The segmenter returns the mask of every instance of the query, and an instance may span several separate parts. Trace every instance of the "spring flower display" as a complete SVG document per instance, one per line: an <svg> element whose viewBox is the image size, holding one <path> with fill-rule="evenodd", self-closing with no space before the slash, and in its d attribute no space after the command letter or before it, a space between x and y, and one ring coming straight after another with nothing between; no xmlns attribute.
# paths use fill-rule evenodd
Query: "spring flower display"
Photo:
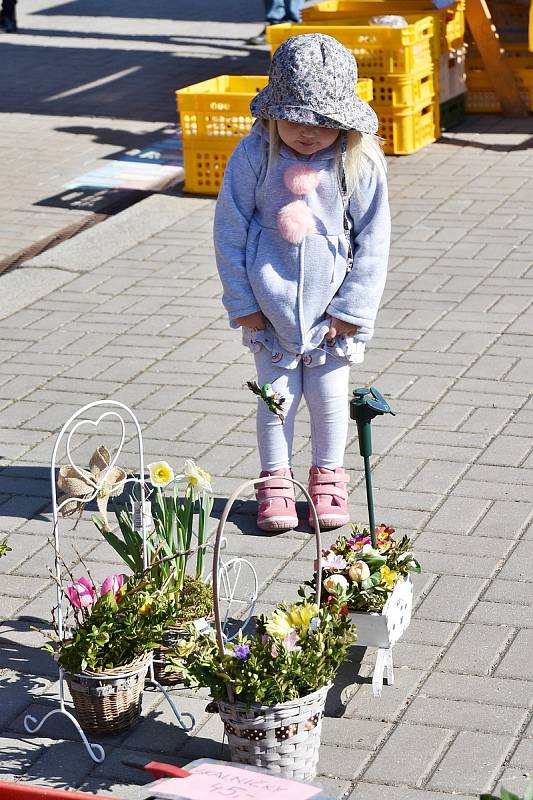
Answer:
<svg viewBox="0 0 533 800"><path fill-rule="evenodd" d="M143 558L143 541L140 518L142 512L147 535L146 546L150 576L160 588L164 588L175 608L175 621L185 621L210 615L212 605L212 589L204 580L205 549L209 520L213 504L212 488L210 475L193 461L187 458L179 474L165 459L148 464L149 478L145 485L146 504L141 512L140 503L130 502L131 507L114 505L118 530L107 529L100 515L94 515L92 519L104 537L135 575L146 574ZM189 559L194 559L195 568L191 575L187 568Z"/></svg>
<svg viewBox="0 0 533 800"><path fill-rule="evenodd" d="M410 539L406 536L400 539L394 537L395 529L382 525L376 529L376 548L372 547L369 529L356 523L352 527L352 536L340 536L331 547L323 551L322 600L329 604L333 598L352 611L364 611L381 612L396 583L401 576L405 577L409 572L420 572L420 566L413 556ZM305 584L314 588L315 578ZM301 593L305 595L305 589Z"/></svg>
<svg viewBox="0 0 533 800"><path fill-rule="evenodd" d="M60 638L55 619L53 620L56 636L44 647L55 655L59 664L68 672L100 671L125 665L153 649L168 625L173 611L167 599L149 579L132 577L125 579L124 575L110 575L103 583L100 597L91 579L83 577L65 587L65 593L71 604L66 619L67 638Z"/></svg>
<svg viewBox="0 0 533 800"><path fill-rule="evenodd" d="M214 700L228 699L228 687L237 700L247 703L257 703L269 706L302 697L326 685L332 680L345 657L348 647L356 641L355 629L346 615L340 613L340 606L335 600L326 608L319 608L315 603L304 600L293 604L279 604L269 617L262 615L257 618L254 634L246 635L241 632L235 641L227 643L221 654L213 631L199 633L190 626L190 638L180 640L170 656L172 667L180 670L187 685L195 687L204 686L209 687Z"/></svg>

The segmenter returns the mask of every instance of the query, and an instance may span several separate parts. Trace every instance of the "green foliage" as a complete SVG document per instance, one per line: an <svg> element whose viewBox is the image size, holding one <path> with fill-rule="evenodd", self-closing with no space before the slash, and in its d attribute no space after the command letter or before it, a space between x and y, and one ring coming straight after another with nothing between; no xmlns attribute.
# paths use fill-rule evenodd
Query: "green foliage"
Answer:
<svg viewBox="0 0 533 800"><path fill-rule="evenodd" d="M44 647L53 653L62 667L69 672L97 671L126 665L157 645L173 617L173 611L166 596L159 591L153 582L130 578L115 595L111 591L98 599L90 609L80 609L76 611L77 623L65 641L55 640Z"/></svg>
<svg viewBox="0 0 533 800"><path fill-rule="evenodd" d="M523 798L509 791L502 787L500 787L500 796L489 794L484 794L480 795L480 800L533 800L533 777L529 777L525 792Z"/></svg>
<svg viewBox="0 0 533 800"><path fill-rule="evenodd" d="M5 555L13 549L8 546L8 538L6 537L1 541L0 542L0 557Z"/></svg>
<svg viewBox="0 0 533 800"><path fill-rule="evenodd" d="M252 636L240 635L235 641L226 645L225 652L221 656L213 631L201 635L190 626L190 638L182 641L168 654L172 667L184 672L185 682L191 687L207 686L215 700L228 697L227 686L231 689L238 701L271 705L302 697L329 683L345 658L348 647L356 641L355 628L336 603L319 610L315 603L301 602L292 605L279 604L271 617L261 616L257 619L256 630Z"/></svg>
<svg viewBox="0 0 533 800"><path fill-rule="evenodd" d="M405 536L398 540L393 537L394 529L382 525L376 529L377 547L372 549L369 529L358 524L353 524L351 537L342 536L328 549L322 551L323 562L322 587L322 602L326 603L333 596L352 611L381 612L399 577L405 576L411 572L420 572L420 564L413 557L411 540ZM303 585L316 590L316 572L312 579ZM302 598L306 596L306 591L303 587L298 591Z"/></svg>

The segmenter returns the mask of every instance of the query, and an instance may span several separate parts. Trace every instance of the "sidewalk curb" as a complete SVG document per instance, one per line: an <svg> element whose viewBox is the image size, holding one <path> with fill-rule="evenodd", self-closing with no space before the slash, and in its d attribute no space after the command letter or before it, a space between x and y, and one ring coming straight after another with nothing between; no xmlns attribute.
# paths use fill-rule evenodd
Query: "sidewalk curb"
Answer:
<svg viewBox="0 0 533 800"><path fill-rule="evenodd" d="M21 265L20 269L50 267L84 273L115 257L213 201L165 194L154 194L98 225L84 231L75 237L64 242Z"/></svg>

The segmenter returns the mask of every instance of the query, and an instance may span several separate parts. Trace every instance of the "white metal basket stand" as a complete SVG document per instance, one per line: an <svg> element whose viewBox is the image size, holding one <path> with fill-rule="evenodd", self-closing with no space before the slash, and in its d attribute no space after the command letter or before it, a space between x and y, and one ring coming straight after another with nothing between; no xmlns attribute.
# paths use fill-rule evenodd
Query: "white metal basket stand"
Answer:
<svg viewBox="0 0 533 800"><path fill-rule="evenodd" d="M77 410L62 427L56 439L51 457L50 472L53 524L54 568L56 583L56 605L54 609L59 639L63 642L65 633L63 607L61 541L60 530L60 512L67 502L76 501L84 506L97 498L102 491L107 473L115 467L126 439L126 422L133 423L138 453L138 477L127 478L110 489L121 489L128 484L133 484L138 493L133 503L134 524L142 536L144 569L148 568L147 547L147 534L146 491L142 433L138 419L131 409L123 403L113 400L99 400L85 405ZM104 420L113 420L118 426L120 441L109 466L90 487L90 493L78 498L67 498L58 504L56 478L57 459L60 446L64 441L68 463L78 475L84 476L87 472L76 465L72 456L72 441L75 434L81 435L82 428L94 432ZM224 563L220 560L217 578L223 589L222 597L226 602L224 625L229 624L233 608L242 604L248 607L248 613L242 625L246 626L252 615L258 592L257 576L253 567L246 559L235 557ZM105 751L100 744L89 742L78 721L65 705L65 671L59 665L59 707L51 710L39 721L30 713L24 717L24 727L29 734L37 733L53 714L62 714L70 720L77 730L90 757L98 764L105 760ZM163 693L173 712L180 727L187 732L191 731L195 724L194 716L188 712L180 712L168 690L155 680L153 662L149 664L147 682ZM244 574L243 569L249 569L252 577L252 590L245 599L238 598L237 586ZM85 416L90 409L112 407L104 411L95 419Z"/></svg>

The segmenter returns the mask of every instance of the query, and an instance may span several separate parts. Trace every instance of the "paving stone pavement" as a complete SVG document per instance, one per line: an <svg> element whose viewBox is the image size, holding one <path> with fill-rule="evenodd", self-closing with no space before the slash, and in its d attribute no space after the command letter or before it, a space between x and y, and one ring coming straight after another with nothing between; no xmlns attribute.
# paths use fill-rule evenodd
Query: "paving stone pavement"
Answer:
<svg viewBox="0 0 533 800"><path fill-rule="evenodd" d="M65 188L68 182L127 154L134 154L174 132L177 121L174 90L220 74L265 74L269 66L268 48L247 46L244 39L259 31L264 14L262 0L230 0L223 4L208 0L177 4L162 0L116 0L111 4L102 0L25 0L17 5L19 34L0 37L0 145L2 156L2 193L0 199L0 261L70 225L82 223L92 212L105 212L115 203L131 201L132 191L91 187Z"/></svg>
<svg viewBox="0 0 533 800"><path fill-rule="evenodd" d="M414 156L389 160L394 230L390 273L376 334L363 365L353 369L352 386L376 383L399 413L374 423L374 481L378 518L413 536L423 571L416 581L416 610L410 628L395 649L396 683L374 699L369 681L376 652L355 647L328 701L320 763L320 781L336 796L359 800L440 800L450 795L469 800L501 783L520 793L533 763L533 585L531 581L533 452L531 391L533 271L532 206L533 163L527 122L471 117L460 130ZM0 325L0 415L1 421L0 530L10 535L11 552L0 561L3 623L0 657L0 777L138 797L143 778L120 762L127 755L159 757L180 765L200 755L221 756L221 722L204 711L205 699L183 689L174 693L179 706L197 717L193 736L179 730L163 697L145 692L144 719L136 729L105 741L107 757L101 766L91 763L68 720L53 716L34 737L24 732L21 721L28 712L39 718L57 704L57 672L35 628L46 627L54 595L49 574L50 497L47 470L55 435L77 406L103 397L121 400L136 410L144 431L146 460L163 457L175 464L190 455L214 475L218 511L237 483L258 473L254 436L254 400L241 385L253 375L252 360L225 321L210 241L214 201L172 191L149 198L0 278L5 300ZM314 543L306 526L272 540L256 533L251 502L243 499L228 531L228 553L251 555L260 577L262 609L290 596L311 571ZM63 527L64 554L75 564L79 554L98 578L117 564L88 517ZM366 519L364 483L353 427L346 462L352 474L350 503L352 519ZM22 287L29 272L62 279L42 289L38 300L19 298L13 314L9 311L10 281L14 275ZM294 466L297 477L305 479L310 457L305 409L297 425ZM73 451L83 464L96 443L86 436ZM128 439L123 461L135 467L135 444Z"/></svg>
<svg viewBox="0 0 533 800"><path fill-rule="evenodd" d="M390 274L376 334L363 365L353 369L352 386L376 383L399 414L374 423L374 481L378 517L413 536L424 572L416 579L416 612L407 633L395 649L396 683L374 699L369 681L376 652L354 648L331 693L324 722L319 781L336 796L355 800L442 800L450 795L466 800L502 784L520 793L533 766L533 592L530 566L532 553L533 401L531 397L533 269L531 123L473 116L460 129L412 157L389 160L394 237ZM179 706L197 717L193 736L181 733L161 695L145 692L143 722L133 730L103 742L108 756L102 766L91 763L68 721L54 715L34 737L21 725L27 712L38 718L57 705L57 672L35 628L47 626L55 592L49 576L50 494L47 469L56 433L82 403L108 397L130 404L142 422L147 460L163 457L176 464L189 455L213 473L218 512L237 483L256 474L253 398L240 386L253 375L252 361L227 325L221 306L211 241L213 200L185 196L174 190L151 197L0 278L0 457L0 535L9 534L12 551L0 561L2 588L0 611L0 778L74 787L132 798L140 797L143 777L121 763L126 756L158 758L181 764L201 755L221 756L221 727L217 718L205 713L205 693L174 692ZM130 17L139 15L139 3L117 3L123 19L78 17L85 4L27 0L34 17L22 37L8 47L49 46L52 33L66 63L78 63L64 41L87 50L94 82L98 80L96 40L116 52L139 34ZM311 573L313 542L306 526L272 540L256 534L252 502L241 502L228 532L228 552L251 556L260 576L262 609L294 594L298 583ZM79 553L98 579L118 564L86 515L77 526L63 525L64 552L75 566ZM158 81L169 69L162 65L156 82L143 70L143 92L125 91L133 109L147 99L148 111L126 113L108 124L150 134L159 129L163 91ZM54 111L58 118L112 110L114 94L103 83L78 95L70 93ZM346 462L352 474L350 505L353 520L367 518L362 470L353 427ZM166 4L153 0L142 43L156 63L162 28L168 24ZM297 477L305 479L310 459L306 414L303 408L296 433L294 466ZM15 183L20 186L20 209L27 211L43 194L23 182L28 166L21 166ZM183 46L193 51L192 81L206 65L189 28ZM236 3L209 24L231 35ZM59 169L57 183L81 162L75 152ZM84 463L95 442L87 437L73 452ZM127 440L123 464L135 467L134 442ZM198 26L208 3L196 2L190 23ZM35 113L19 102L25 89L21 82L17 113ZM90 14L104 14L104 4L93 0ZM86 163L92 165L99 154L89 148ZM248 11L247 34L256 31ZM40 118L47 131L49 111Z"/></svg>

